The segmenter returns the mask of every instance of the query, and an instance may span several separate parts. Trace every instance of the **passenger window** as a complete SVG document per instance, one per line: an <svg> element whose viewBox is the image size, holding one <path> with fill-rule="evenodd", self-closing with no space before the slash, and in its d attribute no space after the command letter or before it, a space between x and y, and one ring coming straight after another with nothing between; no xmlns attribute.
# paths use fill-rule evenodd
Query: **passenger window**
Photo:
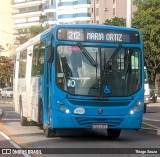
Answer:
<svg viewBox="0 0 160 157"><path fill-rule="evenodd" d="M38 44L34 46L33 49L32 63L32 75L30 76L35 77L37 73L37 60L38 54L39 44Z"/></svg>
<svg viewBox="0 0 160 157"><path fill-rule="evenodd" d="M26 64L27 54L27 50L22 51L20 53L19 66L19 78L24 78L26 73Z"/></svg>
<svg viewBox="0 0 160 157"><path fill-rule="evenodd" d="M45 41L42 41L40 44L38 56L38 66L36 67L38 67L37 71L37 75L43 75L44 71L44 61L45 47L46 44Z"/></svg>

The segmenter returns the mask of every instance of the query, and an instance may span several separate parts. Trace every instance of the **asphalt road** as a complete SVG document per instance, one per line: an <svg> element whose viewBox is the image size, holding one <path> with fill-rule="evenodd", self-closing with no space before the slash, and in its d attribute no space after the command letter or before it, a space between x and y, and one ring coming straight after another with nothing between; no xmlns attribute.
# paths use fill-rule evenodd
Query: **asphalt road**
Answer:
<svg viewBox="0 0 160 157"><path fill-rule="evenodd" d="M93 130L85 129L87 130L75 129L66 129L58 130L57 137L51 138L45 138L43 135L43 130L36 126L28 126L22 127L20 124L19 114L15 113L13 109L13 103L4 103L3 104L1 100L0 106L3 110L4 114L0 122L0 129L6 134L14 141L23 148L52 148L51 151L56 150L55 148L60 148L58 154L48 154L38 155L40 156L49 157L47 156L61 157L59 156L66 157L75 157L73 156L80 157L107 157L105 156L114 157L118 156L131 157L143 157L144 155L139 153L129 154L129 148L132 148L132 151L140 151L141 152L146 151L146 153L148 149L160 150L160 136L144 132L132 130L123 130L121 134L119 139L110 139L108 138L106 130ZM150 104L144 117L148 117L148 114L151 114L150 119L153 113L158 112L157 105L160 105L160 102L155 104ZM160 157L160 154L146 154L145 153L145 157L152 157L150 156ZM101 154L108 149L114 153L112 154L105 154L107 153ZM69 148L65 151L70 151L70 154L63 152L66 150L61 148ZM72 148L82 148L84 149L77 150ZM120 148L117 150L113 148ZM119 153L121 155L115 154L115 153ZM105 148L103 149L97 149L99 148ZM82 151L78 153L76 151ZM122 156L123 151L125 152ZM46 150L49 152L51 150ZM94 153L97 152L98 154Z"/></svg>

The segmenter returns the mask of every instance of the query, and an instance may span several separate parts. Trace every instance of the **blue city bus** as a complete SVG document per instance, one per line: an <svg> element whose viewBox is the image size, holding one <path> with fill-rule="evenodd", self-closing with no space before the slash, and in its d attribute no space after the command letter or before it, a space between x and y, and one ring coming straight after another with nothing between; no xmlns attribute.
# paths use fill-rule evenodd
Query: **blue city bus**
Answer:
<svg viewBox="0 0 160 157"><path fill-rule="evenodd" d="M109 137L115 138L119 137L122 129L141 129L144 101L144 56L142 40L139 30L132 28L102 25L84 24L68 24L66 25L56 25L28 41L16 49L15 62L14 87L14 98L15 110L20 113L21 125L29 125L32 121L38 124L43 124L44 134L47 137L56 135L56 130L60 128L77 128L100 129L106 129Z"/></svg>

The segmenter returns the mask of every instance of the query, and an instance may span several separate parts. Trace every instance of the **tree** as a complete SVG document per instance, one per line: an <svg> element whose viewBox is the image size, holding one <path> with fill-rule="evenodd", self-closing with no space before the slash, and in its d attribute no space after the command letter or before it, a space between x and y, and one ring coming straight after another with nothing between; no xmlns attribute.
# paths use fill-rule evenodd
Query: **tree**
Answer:
<svg viewBox="0 0 160 157"><path fill-rule="evenodd" d="M13 63L13 58L9 57L7 57L1 56L0 59L0 87L11 86L11 78L13 78L13 66L14 68Z"/></svg>
<svg viewBox="0 0 160 157"><path fill-rule="evenodd" d="M117 17L111 19L107 19L104 24L107 25L121 26L125 26L126 24L126 19Z"/></svg>
<svg viewBox="0 0 160 157"><path fill-rule="evenodd" d="M11 58L13 58L15 52L16 46L16 45L11 44L7 43L6 45L6 49L5 49L8 53Z"/></svg>
<svg viewBox="0 0 160 157"><path fill-rule="evenodd" d="M26 29L22 30L20 30L18 32L19 34L16 39L20 45L24 43L31 38L32 38L37 35L44 31L44 30L48 29L48 27L44 27L44 28L41 26L33 26Z"/></svg>
<svg viewBox="0 0 160 157"><path fill-rule="evenodd" d="M0 51L3 51L4 49L4 48L1 44L0 46Z"/></svg>
<svg viewBox="0 0 160 157"><path fill-rule="evenodd" d="M133 23L133 27L140 29L143 38L145 57L145 62L148 69L153 69L154 71L155 87L156 93L158 90L158 84L160 80L160 34L160 0L147 0L144 2L141 1L143 0L135 0L134 3L137 7L137 11L134 13L134 17L132 23Z"/></svg>

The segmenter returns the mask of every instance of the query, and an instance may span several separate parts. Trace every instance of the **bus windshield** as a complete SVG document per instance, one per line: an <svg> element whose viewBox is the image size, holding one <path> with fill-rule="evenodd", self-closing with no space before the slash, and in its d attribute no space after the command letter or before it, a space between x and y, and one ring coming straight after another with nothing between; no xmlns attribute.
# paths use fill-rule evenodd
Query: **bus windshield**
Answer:
<svg viewBox="0 0 160 157"><path fill-rule="evenodd" d="M140 73L141 73L140 67L141 65L140 61L141 61L140 49L136 48L131 48L127 47L123 48L122 46L118 47L102 47L84 46L85 49L92 59L95 62L96 66L94 66L82 51L83 51L79 46L63 45L59 45L57 48L56 62L57 68L56 73L57 86L62 90L70 94L74 95L97 96L105 96L103 95L112 96L128 96L136 92L141 86L141 77Z"/></svg>

